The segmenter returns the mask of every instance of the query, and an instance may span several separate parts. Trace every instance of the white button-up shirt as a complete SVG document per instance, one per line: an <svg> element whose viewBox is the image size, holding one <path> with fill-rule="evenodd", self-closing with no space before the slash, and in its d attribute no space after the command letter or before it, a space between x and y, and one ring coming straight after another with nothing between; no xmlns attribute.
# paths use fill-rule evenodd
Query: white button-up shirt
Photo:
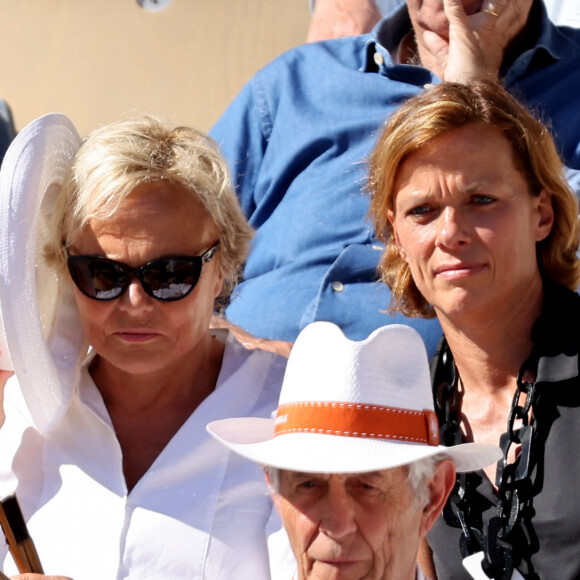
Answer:
<svg viewBox="0 0 580 580"><path fill-rule="evenodd" d="M70 576L76 580L145 579L270 579L265 532L268 522L274 528L279 525L271 503L260 467L231 453L206 433L205 426L210 421L233 416L269 416L277 404L285 360L270 353L246 350L230 335L227 339L222 368L215 391L205 399L176 434L137 485L128 493L123 474L121 450L101 396L84 364L78 388L70 407L53 432L43 438L34 428L15 379L10 379L6 392L6 423L0 431L0 491L5 494L15 490L46 573ZM4 546L0 546L0 560L7 575L17 574L16 569Z"/></svg>

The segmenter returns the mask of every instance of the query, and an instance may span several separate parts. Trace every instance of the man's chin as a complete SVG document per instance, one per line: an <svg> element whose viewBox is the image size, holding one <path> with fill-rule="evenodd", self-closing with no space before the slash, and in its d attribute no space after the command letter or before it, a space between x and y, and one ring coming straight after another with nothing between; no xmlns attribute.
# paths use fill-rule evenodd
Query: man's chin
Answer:
<svg viewBox="0 0 580 580"><path fill-rule="evenodd" d="M316 560L313 564L308 580L356 580L367 577L369 570L369 563L364 561L342 560Z"/></svg>

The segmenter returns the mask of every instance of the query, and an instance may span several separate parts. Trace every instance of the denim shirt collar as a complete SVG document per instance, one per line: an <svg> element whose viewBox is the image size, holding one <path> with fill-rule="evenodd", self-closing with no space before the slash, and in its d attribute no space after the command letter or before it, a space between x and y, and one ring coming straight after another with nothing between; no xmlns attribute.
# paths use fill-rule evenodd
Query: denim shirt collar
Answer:
<svg viewBox="0 0 580 580"><path fill-rule="evenodd" d="M405 3L380 21L369 35L364 46L363 63L362 72L377 73L396 81L400 81L418 86L422 86L439 82L438 78L433 72L422 66L399 64L394 61L393 56L397 53L399 45L404 36L411 30L411 23Z"/></svg>
<svg viewBox="0 0 580 580"><path fill-rule="evenodd" d="M382 57L386 66L392 66L395 64L392 57L397 51L402 38L411 30L411 23L406 4L402 4L399 8L392 12L377 23L365 44L362 70L365 72L376 72L384 74L384 70L381 70L381 66L377 64L375 54L380 54Z"/></svg>
<svg viewBox="0 0 580 580"><path fill-rule="evenodd" d="M577 49L577 42L566 33L567 27L558 27L550 21L542 0L534 0L524 32L517 40L518 52L507 56L500 72L506 85L511 85L535 67L542 68L563 58L573 45ZM402 38L411 30L411 23L406 5L404 4L379 21L365 42L362 71L390 76L388 72L395 64L392 57L397 51Z"/></svg>

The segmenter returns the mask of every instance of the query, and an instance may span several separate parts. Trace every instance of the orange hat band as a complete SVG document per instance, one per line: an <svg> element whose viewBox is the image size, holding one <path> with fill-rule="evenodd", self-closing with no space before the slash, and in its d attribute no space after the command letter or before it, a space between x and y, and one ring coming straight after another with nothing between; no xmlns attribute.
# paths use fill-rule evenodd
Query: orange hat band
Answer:
<svg viewBox="0 0 580 580"><path fill-rule="evenodd" d="M277 410L274 436L297 432L327 434L344 436L394 440L421 443L433 446L439 445L439 428L435 412L428 409L421 411L383 406L338 402L318 402L314 401L279 405Z"/></svg>

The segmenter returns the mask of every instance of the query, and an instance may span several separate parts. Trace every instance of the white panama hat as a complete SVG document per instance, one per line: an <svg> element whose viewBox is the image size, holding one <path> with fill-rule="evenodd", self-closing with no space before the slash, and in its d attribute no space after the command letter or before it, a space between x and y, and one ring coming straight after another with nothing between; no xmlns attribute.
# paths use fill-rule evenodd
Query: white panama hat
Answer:
<svg viewBox="0 0 580 580"><path fill-rule="evenodd" d="M61 283L56 272L45 264L43 252L48 232L48 222L65 173L82 141L71 121L63 114L48 114L31 122L13 140L5 156L0 173L0 348L0 369L14 370L35 424L41 432L48 432L69 406L77 376L80 361L87 352L82 329L74 301L72 285Z"/></svg>
<svg viewBox="0 0 580 580"><path fill-rule="evenodd" d="M298 336L290 354L275 419L235 418L211 422L207 427L208 432L234 452L260 464L281 469L313 473L356 473L388 469L442 453L454 460L457 471L472 471L494 463L501 457L500 448L492 445L468 443L450 447L439 446L439 431L432 398L427 355L420 335L410 327L395 324L378 328L364 341L353 341L346 338L339 327L329 322L316 322L307 326Z"/></svg>

